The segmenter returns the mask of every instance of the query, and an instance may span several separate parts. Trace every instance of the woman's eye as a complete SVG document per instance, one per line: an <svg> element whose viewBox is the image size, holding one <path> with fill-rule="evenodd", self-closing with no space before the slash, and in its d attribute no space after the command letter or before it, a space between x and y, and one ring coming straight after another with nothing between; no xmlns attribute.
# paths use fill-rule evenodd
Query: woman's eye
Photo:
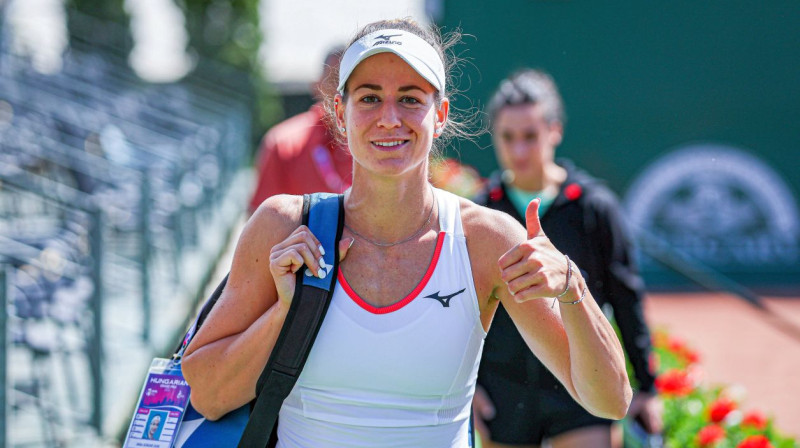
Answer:
<svg viewBox="0 0 800 448"><path fill-rule="evenodd" d="M529 134L525 134L525 140L530 143L534 143L537 141L538 137L539 136L535 133L527 133Z"/></svg>
<svg viewBox="0 0 800 448"><path fill-rule="evenodd" d="M407 97L409 96L401 98L401 102L409 104L421 104L421 102L419 99L412 97Z"/></svg>
<svg viewBox="0 0 800 448"><path fill-rule="evenodd" d="M375 95L367 95L362 98L361 101L367 103L374 103L379 102L379 98Z"/></svg>

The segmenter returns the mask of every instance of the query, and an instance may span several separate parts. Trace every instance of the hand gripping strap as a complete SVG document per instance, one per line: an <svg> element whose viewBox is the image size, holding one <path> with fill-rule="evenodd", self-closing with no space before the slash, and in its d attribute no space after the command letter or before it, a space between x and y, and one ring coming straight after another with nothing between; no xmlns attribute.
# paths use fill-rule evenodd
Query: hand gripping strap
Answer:
<svg viewBox="0 0 800 448"><path fill-rule="evenodd" d="M281 405L294 386L305 363L330 302L339 260L338 245L343 229L343 195L318 193L304 196L304 222L325 248L325 263L333 267L323 279L305 275L305 268L297 272L297 287L285 321L267 364L256 385L256 398L249 420L239 444L238 448L264 448L272 434Z"/></svg>

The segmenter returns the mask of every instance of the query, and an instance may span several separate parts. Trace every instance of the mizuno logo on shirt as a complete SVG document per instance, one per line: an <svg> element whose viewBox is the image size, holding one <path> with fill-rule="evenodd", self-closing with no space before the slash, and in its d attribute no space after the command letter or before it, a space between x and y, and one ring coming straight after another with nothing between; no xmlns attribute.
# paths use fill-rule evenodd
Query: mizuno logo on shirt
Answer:
<svg viewBox="0 0 800 448"><path fill-rule="evenodd" d="M461 290L449 295L444 296L440 296L440 290L435 293L424 297L434 299L440 302L444 308L449 307L449 303L452 298L464 292L467 289L465 288Z"/></svg>

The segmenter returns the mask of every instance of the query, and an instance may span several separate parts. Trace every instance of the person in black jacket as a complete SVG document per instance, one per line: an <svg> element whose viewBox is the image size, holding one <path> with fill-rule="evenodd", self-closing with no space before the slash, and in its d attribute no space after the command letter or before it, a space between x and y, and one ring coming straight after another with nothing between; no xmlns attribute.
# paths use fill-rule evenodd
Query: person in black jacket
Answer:
<svg viewBox="0 0 800 448"><path fill-rule="evenodd" d="M551 77L544 72L528 69L516 73L502 82L488 106L496 155L502 171L493 174L476 202L508 213L523 223L527 204L536 197L541 200L539 211L542 226L552 243L572 259L587 280L590 290L608 316L611 312L619 328L624 347L634 371L638 389L628 413L628 418L635 418L651 433L661 432L660 403L654 393L654 377L648 362L651 344L642 309L643 285L633 258L631 242L615 194L599 180L594 178L567 160L555 160L555 150L562 140L565 119L561 97ZM611 421L593 416L578 405L560 383L530 351L504 309L500 305L486 340L474 402L477 428L482 437L483 447L525 446L535 447L547 440L553 448L576 447L611 447Z"/></svg>

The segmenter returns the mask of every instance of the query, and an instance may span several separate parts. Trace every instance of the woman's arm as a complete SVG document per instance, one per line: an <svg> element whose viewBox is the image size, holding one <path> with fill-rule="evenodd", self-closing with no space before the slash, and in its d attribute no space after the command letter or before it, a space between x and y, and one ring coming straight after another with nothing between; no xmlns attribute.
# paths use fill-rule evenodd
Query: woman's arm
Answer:
<svg viewBox="0 0 800 448"><path fill-rule="evenodd" d="M644 314L643 305L645 288L643 280L639 274L634 255L632 236L622 216L620 206L615 196L605 188L601 188L585 199L588 209L586 213L591 213L595 223L594 230L589 233L599 239L596 249L601 265L605 267L602 277L595 284L601 283L602 288L595 289L612 308L615 320L619 328L621 341L632 367L640 391L654 392L654 376L649 361L652 347L649 329Z"/></svg>
<svg viewBox="0 0 800 448"><path fill-rule="evenodd" d="M531 350L564 385L573 397L590 412L601 417L619 419L625 416L632 395L625 367L624 355L615 333L588 290L578 268L573 264L568 293L558 299L563 303L553 304L553 297L564 291L568 268L564 255L557 250L541 230L538 218L538 200L529 205L527 232L510 216L483 208L464 213L470 254L484 254L471 257L479 294L485 294L489 301L497 300L501 301ZM573 302L580 299L585 290L584 300L572 305L562 302ZM481 309L494 311L495 307L488 306Z"/></svg>
<svg viewBox="0 0 800 448"><path fill-rule="evenodd" d="M269 198L259 208L244 228L235 250L228 282L218 302L188 347L182 361L182 370L192 389L191 398L193 406L207 418L214 420L255 398L255 385L270 355L286 317L293 294L296 271L305 263L316 273L319 268L319 243L305 226L301 226L302 197L281 195Z"/></svg>

